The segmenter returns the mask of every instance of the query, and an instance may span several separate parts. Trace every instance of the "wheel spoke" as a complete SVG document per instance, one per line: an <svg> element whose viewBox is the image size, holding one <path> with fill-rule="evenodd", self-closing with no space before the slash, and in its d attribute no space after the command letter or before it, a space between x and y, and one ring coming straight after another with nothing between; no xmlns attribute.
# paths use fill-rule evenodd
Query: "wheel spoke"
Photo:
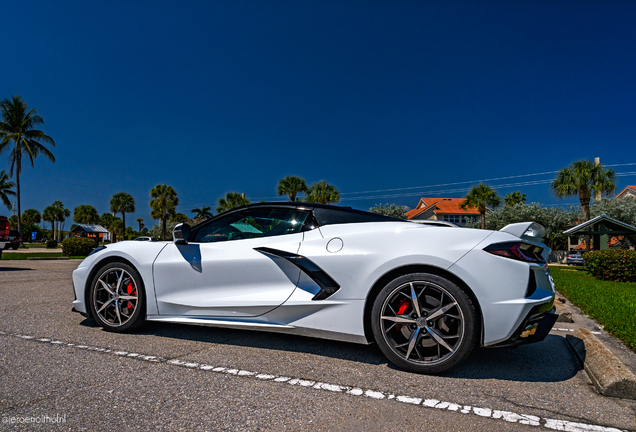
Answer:
<svg viewBox="0 0 636 432"><path fill-rule="evenodd" d="M116 292L119 292L120 288L123 278L124 274L124 270L121 270L121 274L117 281Z"/></svg>
<svg viewBox="0 0 636 432"><path fill-rule="evenodd" d="M417 322L413 319L409 317L401 315L396 315L398 316L382 316L381 319L403 324L413 324Z"/></svg>
<svg viewBox="0 0 636 432"><path fill-rule="evenodd" d="M393 312L394 315L398 315L397 313L389 303L388 305L389 309Z"/></svg>
<svg viewBox="0 0 636 432"><path fill-rule="evenodd" d="M138 299L137 296L120 296L119 299L122 300L136 300Z"/></svg>
<svg viewBox="0 0 636 432"><path fill-rule="evenodd" d="M420 331L420 329L418 326L411 334L409 341L408 349L407 350L406 357L408 360L411 354L411 353L417 342Z"/></svg>
<svg viewBox="0 0 636 432"><path fill-rule="evenodd" d="M421 317L420 309L417 296L414 288L413 283L410 283L411 300L412 300L413 307L418 318Z"/></svg>
<svg viewBox="0 0 636 432"><path fill-rule="evenodd" d="M114 295L116 294L111 290L110 286L103 281L104 280L99 279L98 281L102 286L105 290L107 290L109 294Z"/></svg>
<svg viewBox="0 0 636 432"><path fill-rule="evenodd" d="M97 310L97 313L99 313L106 308L109 304L113 302L113 299L109 299L108 301L103 304L99 310Z"/></svg>
<svg viewBox="0 0 636 432"><path fill-rule="evenodd" d="M454 302L442 307L441 307L431 314L427 319L429 320L433 320L443 315L449 310L456 306L457 304L458 303Z"/></svg>
<svg viewBox="0 0 636 432"><path fill-rule="evenodd" d="M454 352L454 349L448 345L441 335L434 329L431 328L427 326L425 328L427 331L438 344L445 347L446 349L452 353Z"/></svg>
<svg viewBox="0 0 636 432"><path fill-rule="evenodd" d="M120 316L119 306L119 302L117 301L115 301L115 309L116 315L120 325L122 324L121 315Z"/></svg>

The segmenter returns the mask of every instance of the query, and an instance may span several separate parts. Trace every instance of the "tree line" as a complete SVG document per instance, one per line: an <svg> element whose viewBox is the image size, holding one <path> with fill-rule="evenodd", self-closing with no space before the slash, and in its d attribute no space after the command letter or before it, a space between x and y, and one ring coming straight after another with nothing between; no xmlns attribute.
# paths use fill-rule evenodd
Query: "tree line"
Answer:
<svg viewBox="0 0 636 432"><path fill-rule="evenodd" d="M17 200L17 216L10 217L12 226L17 225L19 231L23 234L23 223L29 230L42 221L50 222L53 236L59 240L65 221L72 213L59 201L55 201L41 213L35 209L28 209L22 215L20 179L24 160L34 168L36 159L40 154L55 163L55 157L47 146L55 147L55 141L37 127L45 123L35 108L30 109L22 97L18 95L0 101L0 153L9 151L9 172L0 171L0 200L7 208L12 209L9 197L15 196ZM583 220L591 220L591 198L612 193L616 190L615 172L591 160L579 160L560 170L549 186L558 198L578 196ZM92 205L80 205L73 210L73 222L102 225L115 235L123 236L148 233L149 229L144 230L143 218L137 218L138 232L126 226L126 215L136 211L135 201L130 193L120 192L113 195L110 201L110 213L99 214ZM181 222L199 222L213 216L210 206L192 209L193 218L176 211L179 201L174 187L158 184L150 192L151 217L159 221L159 225L152 228L155 234L160 230L162 238L166 238L169 223L174 225ZM298 176L288 176L279 180L276 190L279 196L286 196L292 201L301 201L325 204L333 204L340 201L340 192L332 185L323 180L308 186L305 180ZM480 215L480 225L482 229L489 228L499 220L511 219L510 210L495 213L503 200L491 186L481 183L472 188L464 198L460 208L476 208ZM219 200L215 212L220 213L251 203L243 193L229 192ZM404 218L404 209L394 204L373 206L369 211ZM506 209L513 209L520 205L525 206L526 196L518 191L506 195L504 199ZM486 215L487 210L492 221L487 223ZM519 206L523 214L528 208ZM533 220L543 218L535 215ZM10 180L15 175L15 182ZM591 242L587 239L588 248Z"/></svg>

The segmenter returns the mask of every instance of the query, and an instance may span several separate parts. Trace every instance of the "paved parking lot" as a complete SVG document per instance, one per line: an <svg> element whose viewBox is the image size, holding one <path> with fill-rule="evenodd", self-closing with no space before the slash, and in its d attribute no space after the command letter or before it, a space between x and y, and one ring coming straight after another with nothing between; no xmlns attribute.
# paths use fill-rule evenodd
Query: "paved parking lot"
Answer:
<svg viewBox="0 0 636 432"><path fill-rule="evenodd" d="M71 272L80 261L65 261L0 261L0 409L2 413L2 430L100 430L104 429L233 430L406 430L410 428L466 431L517 430L566 430L575 431L636 430L636 402L599 396L564 343L564 332L554 331L544 342L515 349L479 350L465 364L446 376L424 376L400 371L388 363L376 347L267 333L151 323L135 334L116 334L105 332L72 310ZM43 426L15 422L44 420L54 421Z"/></svg>

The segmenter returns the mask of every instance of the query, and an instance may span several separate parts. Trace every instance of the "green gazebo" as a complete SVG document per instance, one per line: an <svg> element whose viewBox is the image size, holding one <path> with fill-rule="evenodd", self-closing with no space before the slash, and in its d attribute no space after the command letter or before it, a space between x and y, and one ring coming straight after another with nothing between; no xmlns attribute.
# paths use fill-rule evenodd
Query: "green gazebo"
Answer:
<svg viewBox="0 0 636 432"><path fill-rule="evenodd" d="M592 239L592 246L591 250L603 250L608 249L608 245L610 237L621 236L636 235L636 227L625 223L610 217L605 214L603 214L585 222L580 224L562 233L569 237L585 235L590 235Z"/></svg>

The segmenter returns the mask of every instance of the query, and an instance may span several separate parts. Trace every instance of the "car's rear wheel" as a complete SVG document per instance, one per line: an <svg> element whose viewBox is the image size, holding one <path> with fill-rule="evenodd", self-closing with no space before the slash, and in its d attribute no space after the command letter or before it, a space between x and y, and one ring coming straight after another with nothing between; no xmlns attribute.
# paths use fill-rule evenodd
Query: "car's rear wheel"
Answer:
<svg viewBox="0 0 636 432"><path fill-rule="evenodd" d="M479 330L477 313L469 297L457 285L446 279L433 274L421 273L414 273L397 278L385 286L375 299L372 311L372 327L375 340L382 351L391 362L403 369L419 373L435 374L445 372L458 365L469 356L478 338Z"/></svg>
<svg viewBox="0 0 636 432"><path fill-rule="evenodd" d="M136 328L143 324L145 315L145 294L142 280L138 272L132 267L124 263L109 263L100 269L92 280L89 299L92 316L100 326L109 331L122 332Z"/></svg>

